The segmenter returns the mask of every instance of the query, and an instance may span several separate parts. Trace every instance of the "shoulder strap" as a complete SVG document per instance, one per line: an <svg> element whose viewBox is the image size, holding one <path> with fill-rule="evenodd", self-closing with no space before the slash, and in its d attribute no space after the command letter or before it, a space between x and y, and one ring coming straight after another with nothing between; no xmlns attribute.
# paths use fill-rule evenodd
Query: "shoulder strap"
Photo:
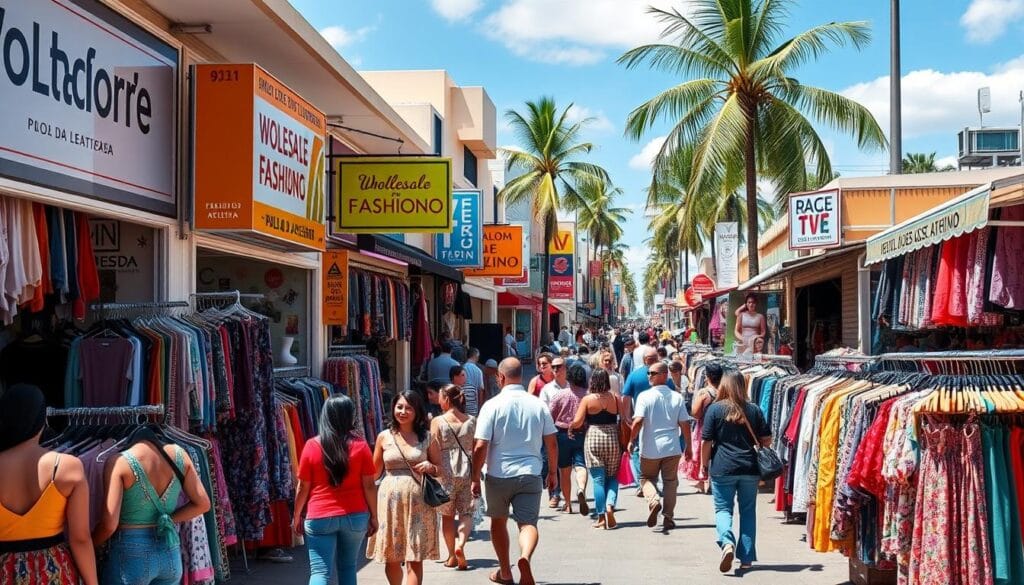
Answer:
<svg viewBox="0 0 1024 585"><path fill-rule="evenodd" d="M759 440L752 428L746 416L745 410L741 409L741 414L745 425L753 440L753 445L755 450L760 450L760 445Z"/></svg>
<svg viewBox="0 0 1024 585"><path fill-rule="evenodd" d="M53 470L51 478L51 483L55 482L56 475L60 460L62 454L56 453L55 460Z"/></svg>
<svg viewBox="0 0 1024 585"><path fill-rule="evenodd" d="M446 417L442 415L441 418L443 422L447 425L449 429L452 433L454 438L457 445L466 457L472 462L472 457L468 454L462 445L458 434L450 424L446 418Z"/></svg>
<svg viewBox="0 0 1024 585"><path fill-rule="evenodd" d="M408 461L401 447L397 442L394 431L392 431L392 442L397 450L416 481L422 486L422 480L418 478L417 474Z"/></svg>

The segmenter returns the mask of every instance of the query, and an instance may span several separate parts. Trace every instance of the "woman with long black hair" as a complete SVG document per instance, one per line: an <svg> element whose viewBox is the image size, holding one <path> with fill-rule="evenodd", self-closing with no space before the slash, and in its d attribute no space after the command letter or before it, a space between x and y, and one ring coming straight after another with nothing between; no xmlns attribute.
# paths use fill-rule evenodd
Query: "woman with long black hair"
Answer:
<svg viewBox="0 0 1024 585"><path fill-rule="evenodd" d="M385 574L390 585L420 585L423 579L423 560L439 560L437 511L425 503L421 482L424 475L441 476L441 451L439 445L429 436L429 423L423 398L418 392L407 390L397 394L393 403L389 428L378 435L373 458L377 473L385 475L380 485L378 496L378 512L379 530L370 540L367 549L367 557L385 564Z"/></svg>
<svg viewBox="0 0 1024 585"><path fill-rule="evenodd" d="M373 535L377 529L376 511L377 503L376 473L368 444L353 433L355 408L350 398L339 394L328 399L322 409L319 422L320 434L305 443L300 459L293 529L296 534L305 534L310 560L310 585L327 585L336 573L339 585L355 585L358 554L364 535ZM306 512L304 524L302 513L305 508Z"/></svg>

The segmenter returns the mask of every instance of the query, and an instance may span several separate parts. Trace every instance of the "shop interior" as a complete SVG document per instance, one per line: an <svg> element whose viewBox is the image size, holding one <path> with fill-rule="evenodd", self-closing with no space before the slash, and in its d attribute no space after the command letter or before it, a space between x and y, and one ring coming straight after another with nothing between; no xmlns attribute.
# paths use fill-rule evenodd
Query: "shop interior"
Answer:
<svg viewBox="0 0 1024 585"><path fill-rule="evenodd" d="M842 282L840 277L796 289L797 330L795 363L801 368L810 368L814 363L815 357L828 351L843 346L842 329Z"/></svg>

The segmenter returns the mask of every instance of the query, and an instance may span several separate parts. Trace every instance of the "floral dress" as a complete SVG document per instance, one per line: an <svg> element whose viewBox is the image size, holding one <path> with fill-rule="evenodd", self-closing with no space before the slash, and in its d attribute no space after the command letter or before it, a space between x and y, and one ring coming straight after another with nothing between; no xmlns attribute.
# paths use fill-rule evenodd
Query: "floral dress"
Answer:
<svg viewBox="0 0 1024 585"><path fill-rule="evenodd" d="M476 419L471 415L462 423L450 423L443 415L439 427L442 471L441 482L451 497L451 501L439 507L438 511L443 515L448 516L456 515L467 516L473 513L473 498L471 488L472 459L468 456L472 453L476 423Z"/></svg>
<svg viewBox="0 0 1024 585"><path fill-rule="evenodd" d="M378 489L378 531L368 541L367 558L383 563L408 561L439 560L438 515L436 510L425 503L418 479L409 468L428 459L429 436L416 447L401 445L401 452L392 431L380 434L379 440L383 442L383 456L386 473Z"/></svg>

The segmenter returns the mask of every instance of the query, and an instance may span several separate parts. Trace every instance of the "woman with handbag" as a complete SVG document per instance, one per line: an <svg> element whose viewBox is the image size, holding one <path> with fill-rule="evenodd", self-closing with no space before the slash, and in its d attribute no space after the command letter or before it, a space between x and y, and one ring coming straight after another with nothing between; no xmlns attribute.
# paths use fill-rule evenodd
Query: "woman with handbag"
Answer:
<svg viewBox="0 0 1024 585"><path fill-rule="evenodd" d="M476 424L476 418L465 413L466 399L459 385L450 384L441 388L439 401L443 414L431 420L431 435L441 451L442 484L452 500L438 508L442 519L442 534L450 557L444 562L445 567L464 571L468 569L464 548L469 539L473 524L474 500L471 490L472 460L471 452L473 447ZM456 531L456 514L459 522Z"/></svg>
<svg viewBox="0 0 1024 585"><path fill-rule="evenodd" d="M404 585L421 585L423 578L423 560L439 560L437 512L427 500L437 483L433 478L441 475L439 445L431 439L424 399L416 391L406 390L397 394L393 403L389 428L377 436L373 458L377 473L385 475L379 486L377 499L378 531L368 540L367 557L385 565L385 572L389 585L402 585L404 576Z"/></svg>
<svg viewBox="0 0 1024 585"><path fill-rule="evenodd" d="M701 457L702 465L710 479L715 511L718 543L722 551L719 569L724 573L731 570L735 556L740 559L740 570L748 569L756 559L756 499L762 471L759 461L759 450L767 448L771 441L770 429L759 407L746 401L744 377L738 371L730 370L724 374L718 388L718 400L708 407L703 423ZM733 516L734 504L739 507L739 542L733 533Z"/></svg>
<svg viewBox="0 0 1024 585"><path fill-rule="evenodd" d="M620 415L625 399L611 393L608 371L596 370L591 377L588 395L582 399L570 428L573 432L587 426L584 442L584 457L592 480L597 518L593 527L599 529L612 529L616 527L614 512L618 491L618 474L623 452L622 440L629 427L624 428Z"/></svg>

